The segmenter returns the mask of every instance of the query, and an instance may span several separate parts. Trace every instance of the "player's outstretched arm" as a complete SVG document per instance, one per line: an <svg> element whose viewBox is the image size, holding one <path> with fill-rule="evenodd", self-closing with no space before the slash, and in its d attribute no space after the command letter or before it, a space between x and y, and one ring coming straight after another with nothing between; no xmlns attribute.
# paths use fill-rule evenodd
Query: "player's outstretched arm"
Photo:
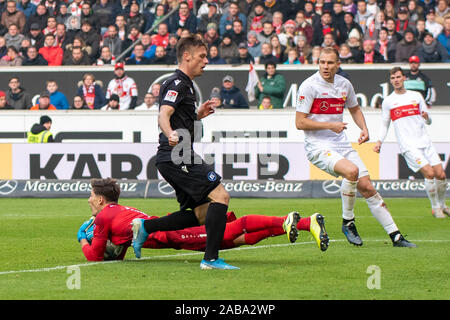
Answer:
<svg viewBox="0 0 450 320"><path fill-rule="evenodd" d="M349 108L349 111L354 121L361 130L360 136L358 139L358 143L361 144L368 141L369 139L369 134L364 115L363 114L359 105L356 106L352 108Z"/></svg>

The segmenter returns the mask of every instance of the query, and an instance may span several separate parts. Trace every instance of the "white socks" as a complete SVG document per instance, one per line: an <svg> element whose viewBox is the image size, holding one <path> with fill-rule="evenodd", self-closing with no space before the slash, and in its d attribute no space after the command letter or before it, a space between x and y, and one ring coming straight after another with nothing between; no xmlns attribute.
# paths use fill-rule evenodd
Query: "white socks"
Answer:
<svg viewBox="0 0 450 320"><path fill-rule="evenodd" d="M443 210L446 206L445 201L446 195L447 181L446 179L442 180L440 180L435 178L434 180L436 188L436 195L438 206L439 207Z"/></svg>
<svg viewBox="0 0 450 320"><path fill-rule="evenodd" d="M357 181L350 181L346 179L343 179L341 185L340 193L341 195L343 215L343 219L347 220L351 220L354 219L354 207L356 199L357 185Z"/></svg>
<svg viewBox="0 0 450 320"><path fill-rule="evenodd" d="M438 183L437 181L442 181L440 180L434 179L428 179L424 178L425 185L425 189L429 199L431 203L431 206L433 210L441 208L438 199L438 186L437 188ZM445 198L445 190L444 192L444 200ZM435 180L436 180L436 184L435 181Z"/></svg>
<svg viewBox="0 0 450 320"><path fill-rule="evenodd" d="M387 234L391 234L392 232L399 231L395 223L382 198L378 192L375 195L365 200L366 201L371 212L376 219L383 227Z"/></svg>

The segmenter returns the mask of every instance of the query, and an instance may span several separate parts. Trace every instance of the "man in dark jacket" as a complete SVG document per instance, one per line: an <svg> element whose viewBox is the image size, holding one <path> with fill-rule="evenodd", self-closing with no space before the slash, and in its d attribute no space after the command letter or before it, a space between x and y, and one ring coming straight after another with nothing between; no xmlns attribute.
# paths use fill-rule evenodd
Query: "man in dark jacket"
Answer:
<svg viewBox="0 0 450 320"><path fill-rule="evenodd" d="M27 53L25 58L22 64L24 66L39 66L48 65L48 61L44 59L41 54L39 54L37 49L35 46L31 46L27 48Z"/></svg>
<svg viewBox="0 0 450 320"><path fill-rule="evenodd" d="M27 134L27 142L30 143L48 143L55 142L52 134L50 131L52 123L52 121L50 117L46 115L42 115L40 119L40 122L33 125L31 129Z"/></svg>
<svg viewBox="0 0 450 320"><path fill-rule="evenodd" d="M89 56L90 60L91 63L95 62L99 54L100 37L91 24L88 20L84 20L81 25L81 29L77 34L77 36L81 37L84 41L86 45L91 47L91 52Z"/></svg>
<svg viewBox="0 0 450 320"><path fill-rule="evenodd" d="M13 107L17 110L28 109L32 106L31 98L30 96L20 84L19 78L15 77L11 77L8 84L9 88L6 93L7 103Z"/></svg>
<svg viewBox="0 0 450 320"><path fill-rule="evenodd" d="M448 54L446 49L440 42L436 40L430 32L426 31L424 34L424 40L421 46L418 51L418 55L421 61L425 63L437 63L446 62L448 59Z"/></svg>
<svg viewBox="0 0 450 320"><path fill-rule="evenodd" d="M169 28L169 33L177 33L181 32L181 29L188 29L191 33L195 33L197 30L197 17L190 11L188 3L186 1L182 1L179 5L179 10L175 13L174 13L170 19Z"/></svg>
<svg viewBox="0 0 450 320"><path fill-rule="evenodd" d="M223 105L223 108L233 108L248 109L249 106L245 98L241 92L240 89L234 86L234 80L229 74L223 78L223 82L220 94Z"/></svg>

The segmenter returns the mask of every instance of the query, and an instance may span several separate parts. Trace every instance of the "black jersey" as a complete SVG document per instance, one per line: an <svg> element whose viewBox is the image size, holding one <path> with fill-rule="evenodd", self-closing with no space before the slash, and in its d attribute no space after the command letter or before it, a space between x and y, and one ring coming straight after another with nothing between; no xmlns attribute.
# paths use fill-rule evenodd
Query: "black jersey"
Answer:
<svg viewBox="0 0 450 320"><path fill-rule="evenodd" d="M164 81L160 89L159 100L159 106L167 105L173 107L175 110L170 119L171 128L178 131L180 135L180 144L187 135L181 134L181 128L189 134L191 151L194 138L194 130L197 119L196 103L196 98L192 80L184 73L181 70L177 69L174 74ZM156 160L157 163L171 161L171 154L173 147L169 146L168 138L161 132L159 136L159 145ZM192 158L194 154L192 150Z"/></svg>

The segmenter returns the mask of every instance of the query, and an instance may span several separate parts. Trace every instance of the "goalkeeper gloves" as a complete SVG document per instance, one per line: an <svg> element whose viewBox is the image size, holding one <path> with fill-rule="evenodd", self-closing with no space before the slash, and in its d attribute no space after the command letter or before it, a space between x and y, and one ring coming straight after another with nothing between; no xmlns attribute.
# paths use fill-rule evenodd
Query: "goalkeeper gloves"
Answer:
<svg viewBox="0 0 450 320"><path fill-rule="evenodd" d="M92 217L92 218L84 222L79 229L77 235L77 239L79 243L82 240L80 239L84 239L88 240L88 235L90 227L92 230L90 238L92 239L93 233L93 227L94 217Z"/></svg>

